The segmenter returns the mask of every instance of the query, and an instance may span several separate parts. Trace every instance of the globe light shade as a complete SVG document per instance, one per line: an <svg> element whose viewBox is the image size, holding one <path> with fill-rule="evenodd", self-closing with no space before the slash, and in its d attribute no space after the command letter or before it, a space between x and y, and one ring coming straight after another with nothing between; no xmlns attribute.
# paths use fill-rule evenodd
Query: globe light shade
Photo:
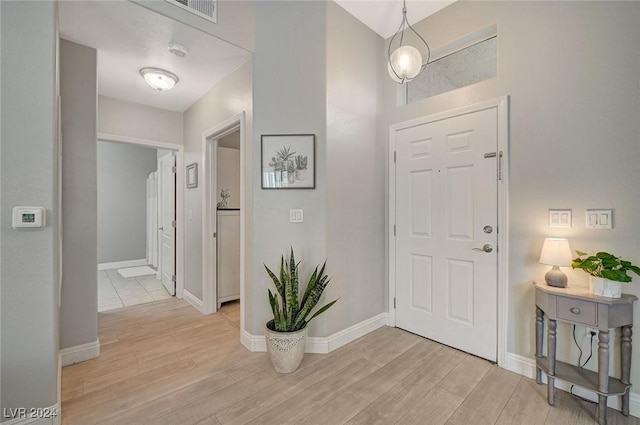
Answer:
<svg viewBox="0 0 640 425"><path fill-rule="evenodd" d="M405 46L401 46L394 51L389 59L388 70L391 78L398 82L409 81L415 78L420 72L422 68L422 56L416 48L412 46L407 45Z"/></svg>
<svg viewBox="0 0 640 425"><path fill-rule="evenodd" d="M166 91L172 89L178 81L178 77L174 74L168 71L157 68L144 68L139 71L141 75L149 86L156 90L161 91Z"/></svg>

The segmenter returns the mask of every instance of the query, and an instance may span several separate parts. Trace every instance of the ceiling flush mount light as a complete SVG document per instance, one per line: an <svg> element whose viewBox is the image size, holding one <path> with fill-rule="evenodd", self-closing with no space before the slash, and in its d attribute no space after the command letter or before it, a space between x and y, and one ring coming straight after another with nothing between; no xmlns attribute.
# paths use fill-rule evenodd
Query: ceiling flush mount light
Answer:
<svg viewBox="0 0 640 425"><path fill-rule="evenodd" d="M157 68L142 68L139 72L145 80L149 86L156 90L161 91L166 91L172 89L174 85L178 82L178 77L174 74L168 71Z"/></svg>
<svg viewBox="0 0 640 425"><path fill-rule="evenodd" d="M427 66L430 56L430 49L428 44L424 39L409 23L407 17L406 0L403 0L402 21L398 30L390 41L388 49L388 70L389 74L393 80L399 83L404 83L410 81L419 75ZM409 45L403 45L405 33L405 30L409 30L414 33L426 48L427 57L424 61L420 52L416 47ZM392 53L395 40L399 39L398 45Z"/></svg>

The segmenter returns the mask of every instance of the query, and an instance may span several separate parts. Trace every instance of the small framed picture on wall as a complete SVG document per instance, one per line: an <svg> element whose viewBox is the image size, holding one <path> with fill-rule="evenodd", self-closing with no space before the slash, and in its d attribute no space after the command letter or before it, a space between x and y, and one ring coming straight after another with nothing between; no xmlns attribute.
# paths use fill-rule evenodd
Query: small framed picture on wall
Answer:
<svg viewBox="0 0 640 425"><path fill-rule="evenodd" d="M197 163L193 163L186 166L186 187L189 189L193 188L197 188L198 184L198 172Z"/></svg>
<svg viewBox="0 0 640 425"><path fill-rule="evenodd" d="M286 135L261 135L262 189L315 189L315 134L288 134Z"/></svg>

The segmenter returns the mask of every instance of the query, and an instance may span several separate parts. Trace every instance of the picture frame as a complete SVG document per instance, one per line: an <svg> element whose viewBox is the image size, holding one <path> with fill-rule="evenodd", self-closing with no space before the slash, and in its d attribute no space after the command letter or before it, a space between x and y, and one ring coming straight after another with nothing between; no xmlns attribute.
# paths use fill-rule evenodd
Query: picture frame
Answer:
<svg viewBox="0 0 640 425"><path fill-rule="evenodd" d="M315 189L315 134L267 134L261 136L261 163L262 189Z"/></svg>
<svg viewBox="0 0 640 425"><path fill-rule="evenodd" d="M197 188L198 186L198 169L197 165L199 164L195 163L190 164L186 166L186 186L188 189Z"/></svg>

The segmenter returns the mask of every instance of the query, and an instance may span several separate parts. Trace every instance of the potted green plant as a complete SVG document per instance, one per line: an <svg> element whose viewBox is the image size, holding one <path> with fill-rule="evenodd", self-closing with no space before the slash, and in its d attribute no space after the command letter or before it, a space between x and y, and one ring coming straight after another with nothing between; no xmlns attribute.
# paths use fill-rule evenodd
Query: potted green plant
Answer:
<svg viewBox="0 0 640 425"><path fill-rule="evenodd" d="M576 251L578 257L572 260L572 269L580 268L590 275L590 291L594 294L608 297L617 298L621 297L621 282L631 282L633 278L626 273L631 271L640 276L640 267L634 265L630 262L606 252L599 252L595 255L591 256L587 253L580 251Z"/></svg>
<svg viewBox="0 0 640 425"><path fill-rule="evenodd" d="M297 155L295 158L296 166L295 176L296 180L305 180L307 171L308 157L306 156L301 155Z"/></svg>
<svg viewBox="0 0 640 425"><path fill-rule="evenodd" d="M269 288L268 297L274 318L265 324L265 335L267 350L274 369L280 373L289 373L295 371L301 362L304 355L308 323L313 319L329 309L337 300L330 302L312 313L330 279L325 273L326 262L321 266L316 266L300 299L299 286L299 264L295 260L293 248L291 248L289 262L282 255L281 260L279 277L265 265L265 269L276 287L276 295Z"/></svg>

